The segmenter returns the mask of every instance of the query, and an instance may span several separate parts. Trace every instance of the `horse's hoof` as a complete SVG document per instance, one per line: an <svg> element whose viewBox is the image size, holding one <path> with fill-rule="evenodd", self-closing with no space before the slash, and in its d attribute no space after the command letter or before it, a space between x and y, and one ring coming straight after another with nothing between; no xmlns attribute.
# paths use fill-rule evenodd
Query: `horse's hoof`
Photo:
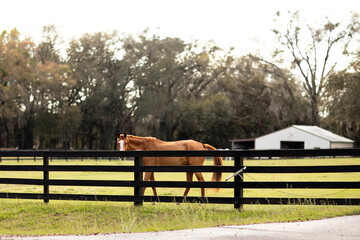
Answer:
<svg viewBox="0 0 360 240"><path fill-rule="evenodd" d="M152 202L152 205L156 205L157 203L156 202Z"/></svg>
<svg viewBox="0 0 360 240"><path fill-rule="evenodd" d="M183 203L177 202L176 201L176 205L181 205Z"/></svg>

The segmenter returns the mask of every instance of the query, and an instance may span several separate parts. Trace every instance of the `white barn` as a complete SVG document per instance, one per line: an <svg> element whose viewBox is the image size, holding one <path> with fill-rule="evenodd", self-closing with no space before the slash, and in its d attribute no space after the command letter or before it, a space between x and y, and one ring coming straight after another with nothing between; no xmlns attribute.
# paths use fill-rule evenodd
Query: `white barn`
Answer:
<svg viewBox="0 0 360 240"><path fill-rule="evenodd" d="M340 136L329 131L316 126L293 125L293 126L268 134L254 139L231 140L233 150L240 149L255 149L259 150L264 149L317 149L340 148L353 148L354 144L353 140Z"/></svg>

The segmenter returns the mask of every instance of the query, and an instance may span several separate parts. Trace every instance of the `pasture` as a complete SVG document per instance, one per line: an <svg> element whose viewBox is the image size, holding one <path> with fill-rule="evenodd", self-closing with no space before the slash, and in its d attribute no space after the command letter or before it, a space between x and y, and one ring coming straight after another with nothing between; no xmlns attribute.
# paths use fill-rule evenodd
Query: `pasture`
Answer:
<svg viewBox="0 0 360 240"><path fill-rule="evenodd" d="M159 203L155 206L145 202L143 207L134 207L132 203L63 201L53 200L46 204L39 200L0 199L0 235L92 234L97 233L130 232L156 231L217 226L218 225L236 225L265 222L295 221L356 214L360 214L360 206L296 205L245 205L242 213L234 209L232 205L204 204L187 203L179 206L174 203ZM244 197L255 197L259 196L272 197L293 197L306 198L319 197L360 198L360 189L280 189L244 189ZM244 181L271 181L276 180L283 181L287 180L294 181L360 181L360 173L332 173L250 174L244 173ZM325 165L360 165L360 158L306 158L308 159L270 160L244 160L244 166L302 166ZM104 180L133 180L134 175L130 173L100 172L50 172L50 179L81 179ZM89 194L114 194L125 195L133 193L133 188L107 187L82 187L50 186L50 193ZM92 160L81 161L77 160L53 160L50 164L63 165L107 165L111 166L126 165L133 165L133 161L109 160L96 161ZM0 184L0 192L24 192L41 193L43 190L41 186L21 185L8 185ZM1 178L42 178L42 172L8 172L2 171ZM186 177L184 173L155 173L155 180L185 181ZM171 195L182 196L184 188L158 188L159 195ZM208 190L206 192L207 196L233 196L233 189L221 189L220 194L215 194ZM20 160L19 164L24 165L42 164L41 159L35 162L31 160ZM188 196L200 196L200 189L192 188ZM15 160L3 160L0 164L7 165L17 164ZM205 180L209 181L212 173L204 173ZM224 161L224 165L233 165L233 161ZM152 191L148 188L145 195L151 195ZM205 161L205 165L212 165L212 161ZM228 176L224 173L223 180Z"/></svg>

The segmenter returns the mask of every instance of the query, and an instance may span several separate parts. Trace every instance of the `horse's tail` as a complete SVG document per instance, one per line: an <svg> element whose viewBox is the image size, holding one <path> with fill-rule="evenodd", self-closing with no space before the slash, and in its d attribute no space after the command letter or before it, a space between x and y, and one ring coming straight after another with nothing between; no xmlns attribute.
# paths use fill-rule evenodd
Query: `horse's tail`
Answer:
<svg viewBox="0 0 360 240"><path fill-rule="evenodd" d="M212 176L212 181L221 181L222 177L222 172L214 172ZM223 158L221 157L213 157L214 165L221 166L223 165ZM203 144L204 148L206 148L208 150L218 150L212 146L208 144ZM215 193L219 192L219 188L214 188L212 189Z"/></svg>

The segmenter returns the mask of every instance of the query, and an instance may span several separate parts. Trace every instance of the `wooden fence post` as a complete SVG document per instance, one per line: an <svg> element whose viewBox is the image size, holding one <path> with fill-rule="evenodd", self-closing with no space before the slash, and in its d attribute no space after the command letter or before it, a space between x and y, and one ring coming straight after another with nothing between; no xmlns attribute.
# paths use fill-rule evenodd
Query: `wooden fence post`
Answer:
<svg viewBox="0 0 360 240"><path fill-rule="evenodd" d="M243 208L242 200L241 200L243 197L243 190L242 186L243 180L243 174L241 171L241 173L234 177L234 185L235 183L234 192L234 196L235 200L234 207L236 209L242 210ZM237 171L243 168L243 157L235 157L234 161L235 171Z"/></svg>
<svg viewBox="0 0 360 240"><path fill-rule="evenodd" d="M49 158L46 156L44 156L43 159L43 168L44 166L43 175L43 189L44 199L44 203L49 203L49 171L48 172L47 168L49 165Z"/></svg>
<svg viewBox="0 0 360 240"><path fill-rule="evenodd" d="M143 180L143 172L141 171L134 171L134 179L135 183L141 183ZM137 186L135 186L134 189L134 197L142 197L143 195L143 187ZM143 164L143 158L141 157L135 157L134 160L134 165L137 166L142 166ZM143 200L136 200L135 198L134 203L134 205L137 206L142 206L143 204Z"/></svg>

